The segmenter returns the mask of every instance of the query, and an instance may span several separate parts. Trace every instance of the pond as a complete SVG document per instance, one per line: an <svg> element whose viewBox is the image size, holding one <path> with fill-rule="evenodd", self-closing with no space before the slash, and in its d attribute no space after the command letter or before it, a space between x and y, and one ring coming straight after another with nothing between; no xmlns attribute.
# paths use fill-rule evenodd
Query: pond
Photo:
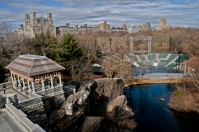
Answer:
<svg viewBox="0 0 199 132"><path fill-rule="evenodd" d="M171 111L167 105L169 101L170 95L173 90L173 86L170 84L154 84L152 85L144 85L130 86L126 88L125 87L124 93L126 96L128 102L128 106L129 106L133 109L135 122L137 123L137 127L135 128L134 132L146 132L144 131L153 132L160 132L158 131L167 132L198 132L199 130L199 119L195 119L187 117L177 116ZM161 98L166 99L163 101L159 100L159 98Z"/></svg>

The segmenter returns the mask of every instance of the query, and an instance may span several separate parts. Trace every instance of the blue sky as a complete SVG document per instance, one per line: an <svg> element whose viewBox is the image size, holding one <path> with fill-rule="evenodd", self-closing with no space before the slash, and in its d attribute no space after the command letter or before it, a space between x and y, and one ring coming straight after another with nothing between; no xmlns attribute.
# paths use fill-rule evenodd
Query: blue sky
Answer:
<svg viewBox="0 0 199 132"><path fill-rule="evenodd" d="M169 24L173 27L179 26L182 27L192 27L199 28L199 0L0 0L0 20L7 21L19 27L19 24L24 24L24 19L25 13L31 14L32 10L37 13L37 17L47 17L47 13L51 11L53 18L55 26L62 26L66 24L66 23L70 23L70 26L87 24L93 26L106 20L111 26L116 26L120 27L124 22L128 25L132 24L136 25L145 23L150 22L152 27L155 27L159 22L160 18L165 17L167 20L167 25Z"/></svg>

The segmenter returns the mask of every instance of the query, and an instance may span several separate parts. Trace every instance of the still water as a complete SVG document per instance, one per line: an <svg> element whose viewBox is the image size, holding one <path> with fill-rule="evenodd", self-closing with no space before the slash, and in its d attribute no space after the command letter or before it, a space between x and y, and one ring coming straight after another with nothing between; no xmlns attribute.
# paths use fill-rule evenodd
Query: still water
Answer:
<svg viewBox="0 0 199 132"><path fill-rule="evenodd" d="M133 110L135 115L134 116L135 122L137 123L137 127L135 128L134 132L146 132L144 131L151 132L199 132L199 119L195 119L187 117L177 116L171 111L167 105L168 101L169 101L170 95L173 90L173 86L170 84L156 84L154 85L144 85L130 86L125 89L124 92L127 98L128 104ZM158 98L163 98L166 100L162 101L158 100Z"/></svg>

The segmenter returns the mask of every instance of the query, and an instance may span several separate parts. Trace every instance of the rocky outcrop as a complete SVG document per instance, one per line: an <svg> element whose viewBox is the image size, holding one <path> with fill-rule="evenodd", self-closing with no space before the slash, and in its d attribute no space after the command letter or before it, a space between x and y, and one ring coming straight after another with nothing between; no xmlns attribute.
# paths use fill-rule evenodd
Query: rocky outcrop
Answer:
<svg viewBox="0 0 199 132"><path fill-rule="evenodd" d="M87 116L84 122L83 123L81 130L81 132L94 132L98 131L102 122L104 118L102 117L93 117Z"/></svg>
<svg viewBox="0 0 199 132"><path fill-rule="evenodd" d="M115 131L115 132L119 131L132 130L136 125L132 118L134 114L131 109L127 106L127 102L126 98L123 94L123 88L124 84L122 79L108 79L102 78L104 79L98 79L92 82L87 83L80 86L77 93L70 95L62 106L59 110L52 113L50 117L50 122L51 126L53 126L52 130L61 131L67 130L68 131L74 131L87 131L91 132L100 131ZM72 104L73 108L73 115L66 115L65 106L68 103Z"/></svg>
<svg viewBox="0 0 199 132"><path fill-rule="evenodd" d="M121 96L119 96L112 100L107 106L106 118L110 120L112 122L116 123L119 128L129 129L132 130L136 125L134 121L133 122L132 118L134 114L131 109L127 106L127 101L125 96L123 95Z"/></svg>
<svg viewBox="0 0 199 132"><path fill-rule="evenodd" d="M106 120L110 123L115 124L118 130L124 129L128 129L132 130L136 125L132 118L134 114L131 109L127 106L127 102L126 98L123 94L124 86L123 80L121 79L97 79L93 84L91 88L91 92L89 96L90 102L90 108L92 109L90 113L91 115L95 115L105 117L105 121ZM110 127L109 127L110 129L112 128Z"/></svg>

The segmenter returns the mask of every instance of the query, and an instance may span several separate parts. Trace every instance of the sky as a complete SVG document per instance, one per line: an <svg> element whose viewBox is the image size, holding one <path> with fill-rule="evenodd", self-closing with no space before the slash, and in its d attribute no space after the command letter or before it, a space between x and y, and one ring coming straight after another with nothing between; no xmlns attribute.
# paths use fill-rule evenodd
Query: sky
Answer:
<svg viewBox="0 0 199 132"><path fill-rule="evenodd" d="M53 20L56 27L60 26L64 26L66 23L70 23L71 26L80 25L86 24L90 26L94 26L100 23L103 23L105 19L112 27L121 27L125 22L127 26L131 24L135 25L144 24L150 22L151 26L154 27L158 25L159 21L162 17L165 17L167 21L167 26L168 24L174 27L186 27L199 28L199 0L0 0L0 21L6 21L18 27L20 24L24 24L25 13L31 14L32 10L36 12L37 17L42 17L46 18L48 11L52 13Z"/></svg>

